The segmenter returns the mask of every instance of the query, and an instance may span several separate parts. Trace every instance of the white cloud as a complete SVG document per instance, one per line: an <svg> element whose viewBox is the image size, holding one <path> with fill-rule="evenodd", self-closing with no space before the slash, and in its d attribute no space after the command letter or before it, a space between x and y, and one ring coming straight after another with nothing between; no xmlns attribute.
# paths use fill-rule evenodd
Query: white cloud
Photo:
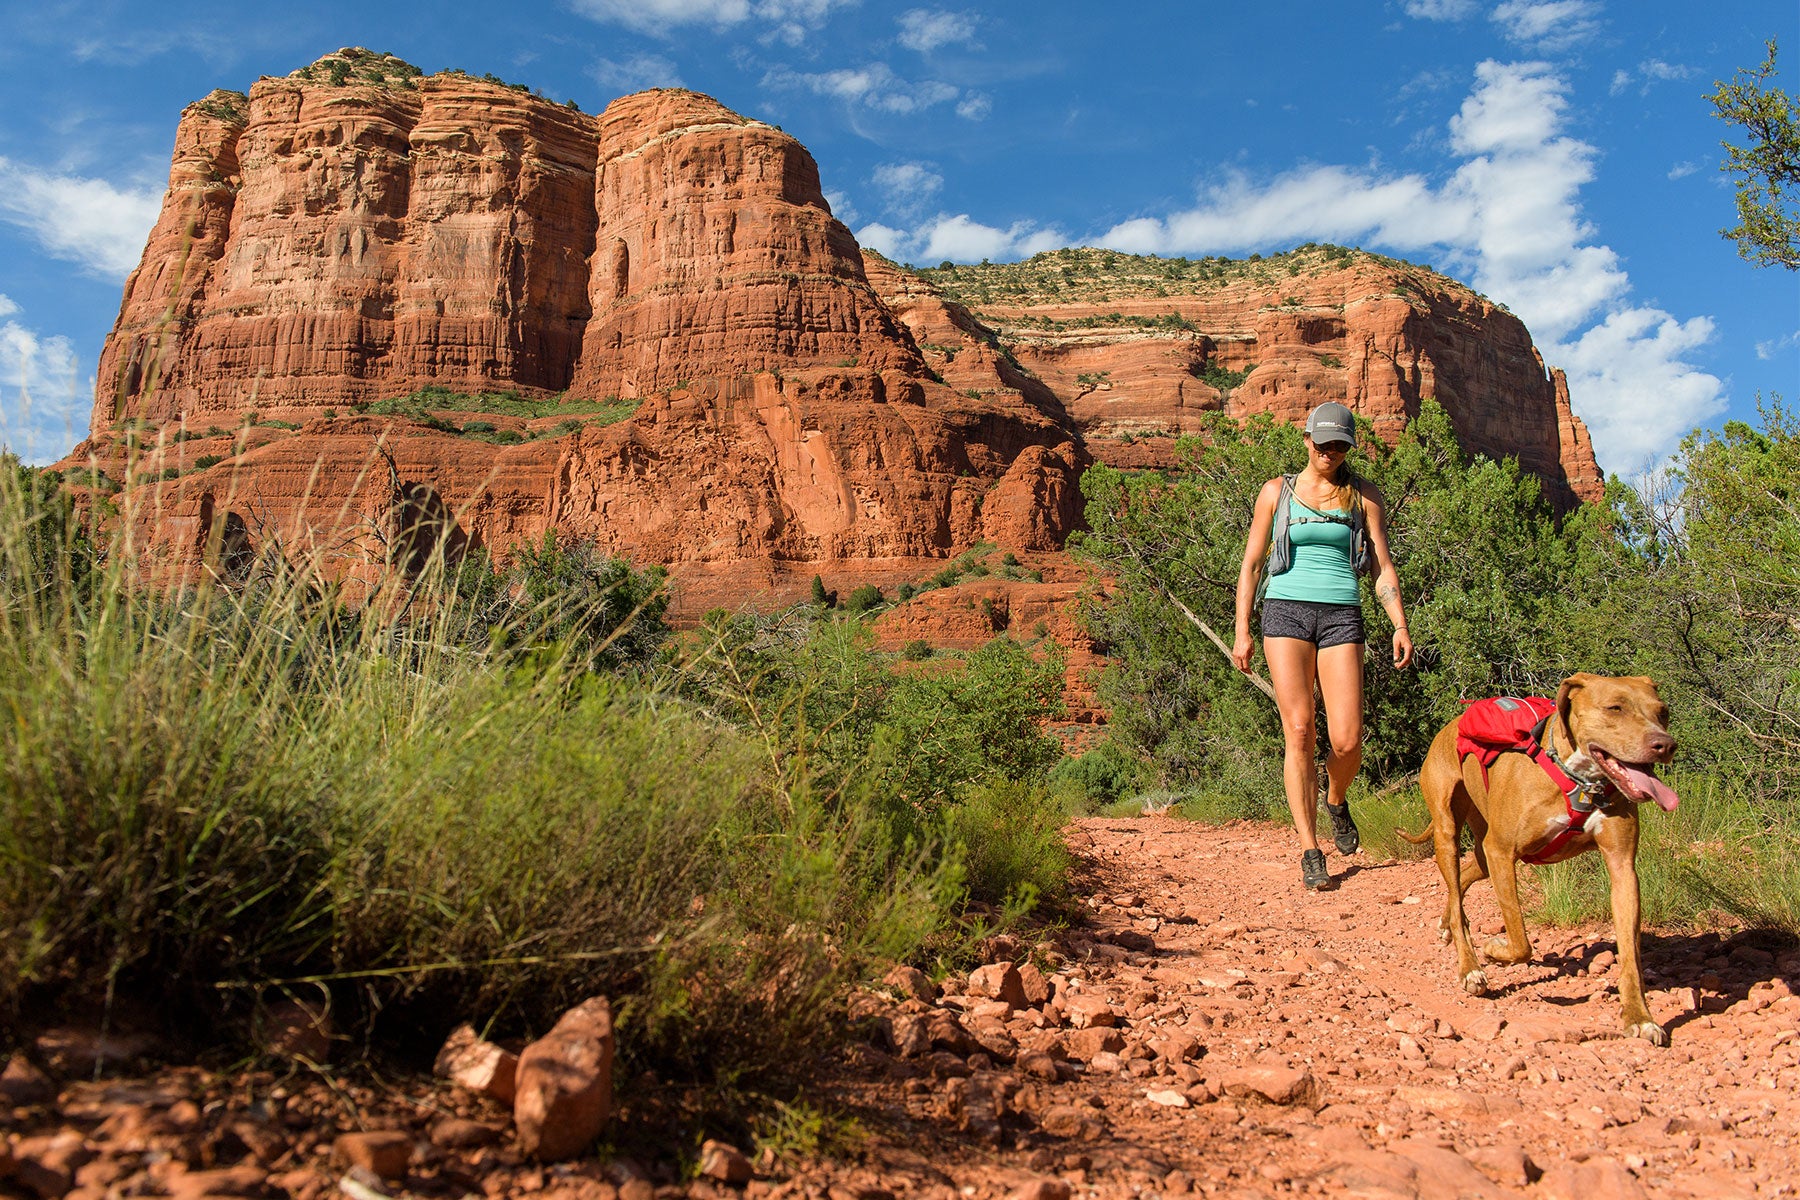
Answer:
<svg viewBox="0 0 1800 1200"><path fill-rule="evenodd" d="M1508 0L1496 7L1490 15L1492 21L1500 25L1505 36L1516 43L1547 52L1561 52L1587 40L1599 32L1599 3L1595 0Z"/></svg>
<svg viewBox="0 0 1800 1200"><path fill-rule="evenodd" d="M993 107L991 98L983 93L970 92L957 104L956 111L959 116L972 121L980 121L990 115Z"/></svg>
<svg viewBox="0 0 1800 1200"><path fill-rule="evenodd" d="M573 10L596 21L620 24L646 34L670 38L675 28L688 25L710 25L720 28L736 26L755 19L769 35L797 45L808 32L825 24L835 9L856 4L859 0L572 0Z"/></svg>
<svg viewBox="0 0 1800 1200"><path fill-rule="evenodd" d="M680 87L684 85L675 64L669 58L652 54L638 54L622 59L600 59L588 70L591 77L604 87L616 89L623 94L655 87Z"/></svg>
<svg viewBox="0 0 1800 1200"><path fill-rule="evenodd" d="M859 218L859 214L847 194L840 191L828 189L824 193L825 200L834 217L847 225L855 223Z"/></svg>
<svg viewBox="0 0 1800 1200"><path fill-rule="evenodd" d="M27 230L49 255L78 263L92 275L119 280L136 267L161 206L162 190L145 187L120 188L105 180L53 174L27 167L0 156L0 218Z"/></svg>
<svg viewBox="0 0 1800 1200"><path fill-rule="evenodd" d="M1071 239L1055 228L1045 228L1028 221L1019 221L1004 229L976 222L966 214L940 215L910 232L875 222L858 231L858 240L897 260L933 264L945 260L969 262L985 259L1016 259L1068 245Z"/></svg>
<svg viewBox="0 0 1800 1200"><path fill-rule="evenodd" d="M784 67L768 72L763 79L764 86L807 91L895 114L910 114L955 99L960 93L957 87L937 81L907 81L896 75L886 64L877 62L861 68L847 68L818 73L800 73Z"/></svg>
<svg viewBox="0 0 1800 1200"><path fill-rule="evenodd" d="M1669 180L1677 180L1696 173L1701 169L1701 163L1689 160L1673 164L1666 175Z"/></svg>
<svg viewBox="0 0 1800 1200"><path fill-rule="evenodd" d="M871 181L884 196L883 207L889 211L904 214L916 213L942 189L943 177L923 162L905 162L879 165L873 171Z"/></svg>
<svg viewBox="0 0 1800 1200"><path fill-rule="evenodd" d="M30 463L45 463L61 457L86 431L91 392L80 380L71 342L63 336L44 337L12 320L0 321L0 442ZM0 294L0 318L19 313L18 305Z"/></svg>
<svg viewBox="0 0 1800 1200"><path fill-rule="evenodd" d="M900 43L910 49L924 53L948 44L959 43L978 49L975 33L977 19L973 14L940 10L913 9L903 13L896 19L901 31L898 37Z"/></svg>
<svg viewBox="0 0 1800 1200"><path fill-rule="evenodd" d="M1778 338L1756 342L1755 351L1758 358L1765 361L1773 359L1777 354L1800 345L1800 330Z"/></svg>
<svg viewBox="0 0 1800 1200"><path fill-rule="evenodd" d="M1475 0L1405 0L1403 7L1407 15L1416 18L1441 21L1466 19L1479 10Z"/></svg>
<svg viewBox="0 0 1800 1200"><path fill-rule="evenodd" d="M1643 80L1638 94L1647 94L1654 83L1678 81L1689 78L1696 72L1690 67L1668 63L1659 59L1651 59L1640 63L1635 73L1626 69L1615 70L1609 90L1612 95L1623 94L1637 78Z"/></svg>
<svg viewBox="0 0 1800 1200"><path fill-rule="evenodd" d="M894 261L907 261L911 239L906 231L877 222L863 226L856 234L859 244L875 250Z"/></svg>
<svg viewBox="0 0 1800 1200"><path fill-rule="evenodd" d="M1604 469L1628 476L1643 474L1670 451L1690 429L1718 415L1725 407L1722 381L1685 363L1682 356L1712 340L1713 324L1709 317L1695 317L1683 322L1656 308L1636 307L1617 310L1570 342L1539 347L1547 358L1564 366L1572 399L1588 425Z"/></svg>
<svg viewBox="0 0 1800 1200"><path fill-rule="evenodd" d="M1419 174L1387 175L1372 166L1307 165L1261 183L1237 172L1204 189L1194 207L1160 217L1144 216L1117 225L1100 238L1100 244L1139 253L1211 254L1322 240L1378 246L1406 254L1427 250L1522 317L1548 362L1565 367L1577 412L1592 425L1597 454L1606 469L1631 472L1672 449L1681 434L1722 409L1722 382L1685 362L1685 356L1711 338L1712 322L1703 316L1682 321L1659 309L1629 303L1630 280L1613 249L1598 243L1579 206L1580 188L1594 177L1595 148L1563 133L1567 86L1543 63L1489 63L1478 66L1474 87L1449 125L1449 145L1461 161L1448 178L1436 183Z"/></svg>

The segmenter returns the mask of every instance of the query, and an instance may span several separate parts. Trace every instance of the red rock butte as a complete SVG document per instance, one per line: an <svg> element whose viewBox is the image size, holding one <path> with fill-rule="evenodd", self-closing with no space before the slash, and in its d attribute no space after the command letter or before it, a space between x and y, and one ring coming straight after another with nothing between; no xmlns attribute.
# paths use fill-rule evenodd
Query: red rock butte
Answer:
<svg viewBox="0 0 1800 1200"><path fill-rule="evenodd" d="M623 97L594 117L487 78L419 72L394 58L352 48L242 94L216 91L181 114L166 198L100 361L91 435L65 462L154 486L156 504L129 506L167 562L197 565L225 540L331 550L345 574L379 564L397 496L496 554L553 529L673 573L678 614L799 598L817 573L833 588L921 579L982 542L1023 556L1065 598L1078 575L1060 549L1080 518L1079 472L1090 462L1168 466L1174 439L1217 411L1298 419L1320 400L1343 401L1389 437L1430 398L1444 404L1469 450L1519 459L1561 506L1599 497L1602 478L1560 372L1547 370L1522 323L1501 308L1429 269L1353 250L1314 246L1251 262L1146 258L1093 249L1052 252L1021 263L912 271L861 249L824 200L814 159L795 138L690 91L661 89ZM986 609L1044 615L1049 593L986 606L971 639L998 631Z"/></svg>

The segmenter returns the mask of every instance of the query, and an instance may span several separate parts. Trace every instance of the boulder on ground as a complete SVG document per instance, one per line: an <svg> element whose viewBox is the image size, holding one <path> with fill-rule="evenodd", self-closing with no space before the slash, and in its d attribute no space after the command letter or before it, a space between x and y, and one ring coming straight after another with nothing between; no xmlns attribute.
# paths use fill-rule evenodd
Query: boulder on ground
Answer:
<svg viewBox="0 0 1800 1200"><path fill-rule="evenodd" d="M612 1100L611 1073L614 1054L614 1035L610 1006L604 997L593 997L565 1013L548 1034L525 1048L517 1063L514 1114L521 1150L539 1159L553 1161L574 1157L589 1147L599 1135L610 1113Z"/></svg>

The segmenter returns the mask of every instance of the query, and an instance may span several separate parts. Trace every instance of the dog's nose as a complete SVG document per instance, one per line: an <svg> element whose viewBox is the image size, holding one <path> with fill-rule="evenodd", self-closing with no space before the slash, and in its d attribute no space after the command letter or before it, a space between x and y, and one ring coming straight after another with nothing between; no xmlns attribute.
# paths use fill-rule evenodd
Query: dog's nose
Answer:
<svg viewBox="0 0 1800 1200"><path fill-rule="evenodd" d="M1677 742L1670 734L1658 731L1647 736L1646 745L1649 751L1649 757L1665 761L1673 755L1677 747Z"/></svg>

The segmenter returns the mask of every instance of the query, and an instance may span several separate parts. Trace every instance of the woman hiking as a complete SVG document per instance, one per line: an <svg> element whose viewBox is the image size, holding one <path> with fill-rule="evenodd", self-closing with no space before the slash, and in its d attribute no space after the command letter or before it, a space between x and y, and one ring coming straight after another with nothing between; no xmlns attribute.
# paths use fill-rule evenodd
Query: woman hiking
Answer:
<svg viewBox="0 0 1800 1200"><path fill-rule="evenodd" d="M1322 695L1329 734L1327 810L1332 819L1335 845L1346 856L1358 850L1359 836L1347 804L1347 791L1361 764L1364 630L1357 579L1358 569L1375 568L1375 593L1394 626L1392 651L1395 668L1409 666L1413 653L1395 568L1389 555L1382 498L1376 487L1352 474L1345 459L1356 441L1354 418L1347 406L1329 401L1314 408L1305 422L1306 467L1297 474L1268 480L1258 496L1237 585L1235 643L1230 657L1240 671L1249 672L1252 653L1251 614L1267 558L1268 576L1261 598L1264 651L1284 730L1284 789L1302 843L1302 882L1309 891L1334 887L1316 832L1315 684Z"/></svg>

